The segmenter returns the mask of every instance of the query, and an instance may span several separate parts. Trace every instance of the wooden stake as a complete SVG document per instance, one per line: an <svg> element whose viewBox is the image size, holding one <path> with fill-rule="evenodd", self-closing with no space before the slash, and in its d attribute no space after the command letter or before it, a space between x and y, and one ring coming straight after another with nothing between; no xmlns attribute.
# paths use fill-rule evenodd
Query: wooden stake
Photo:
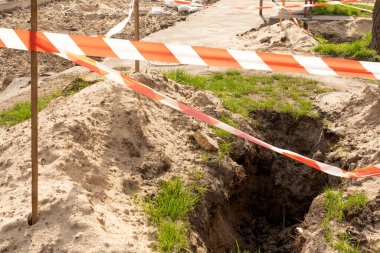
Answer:
<svg viewBox="0 0 380 253"><path fill-rule="evenodd" d="M281 11L280 23L282 23L282 21L284 17L284 8L282 8ZM282 0L282 3L283 7L285 7L285 0Z"/></svg>
<svg viewBox="0 0 380 253"><path fill-rule="evenodd" d="M307 7L304 7L304 17L307 17L308 9ZM308 4L308 0L305 0L305 4Z"/></svg>
<svg viewBox="0 0 380 253"><path fill-rule="evenodd" d="M31 113L32 117L31 126L31 147L32 169L32 213L30 221L30 225L35 224L38 220L38 107L37 109L38 101L38 54L39 53L35 52L36 46L36 38L35 34L31 33L30 40L31 50L32 48L31 57ZM38 5L37 0L31 0L31 31L36 33L37 29L38 15Z"/></svg>
<svg viewBox="0 0 380 253"><path fill-rule="evenodd" d="M135 31L135 40L138 41L139 41L140 37L139 26L139 0L135 0L134 3L134 17L135 23L134 21ZM137 59L135 62L135 72L140 72L140 63Z"/></svg>
<svg viewBox="0 0 380 253"><path fill-rule="evenodd" d="M264 15L263 14L263 8L262 10L263 4L263 0L260 0L260 8L261 6L259 13L260 16Z"/></svg>

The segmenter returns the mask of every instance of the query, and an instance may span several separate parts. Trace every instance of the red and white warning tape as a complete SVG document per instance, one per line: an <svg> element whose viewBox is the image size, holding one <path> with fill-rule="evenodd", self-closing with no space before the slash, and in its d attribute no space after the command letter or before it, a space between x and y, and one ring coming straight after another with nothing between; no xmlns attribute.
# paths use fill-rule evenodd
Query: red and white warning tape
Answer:
<svg viewBox="0 0 380 253"><path fill-rule="evenodd" d="M110 29L106 35L107 38L109 38L121 32L129 22L132 16L134 9L134 4L135 0L131 0L131 2L129 6L128 15L123 21L117 24L117 25Z"/></svg>
<svg viewBox="0 0 380 253"><path fill-rule="evenodd" d="M267 53L260 52L192 46L125 40L106 38L52 33L48 32L37 32L35 35L37 39L36 51L56 53L63 52L70 52L77 55L82 55L101 57L107 57L131 60L135 60L194 65L224 67L240 69L248 69L279 72L290 72L308 74L365 78L380 79L380 63L374 62L357 61L341 59ZM31 50L30 43L30 31L0 28L0 47L24 50Z"/></svg>
<svg viewBox="0 0 380 253"><path fill-rule="evenodd" d="M355 9L366 12L373 13L373 11L368 9L361 8L356 6L344 4L342 3L341 5L346 7Z"/></svg>
<svg viewBox="0 0 380 253"><path fill-rule="evenodd" d="M213 5L207 4L197 3L189 1L175 0L173 0L173 3L181 5L189 5L197 7L210 7Z"/></svg>
<svg viewBox="0 0 380 253"><path fill-rule="evenodd" d="M268 6L256 7L256 9L276 9L293 8L298 8L317 7L324 6L341 5L347 3L357 2L355 1L357 0L346 0L344 1L335 1L319 3L311 4L295 4L285 5ZM352 7L349 5L348 5L348 6Z"/></svg>
<svg viewBox="0 0 380 253"><path fill-rule="evenodd" d="M348 172L337 167L320 162L314 160L288 150L282 149L271 145L254 137L201 112L182 103L172 99L162 93L158 92L126 75L106 66L87 57L62 52L57 54L95 72L109 79L130 89L148 97L153 100L166 105L187 115L191 116L212 126L219 128L255 144L283 155L307 165L328 174L340 177L349 178L362 178L380 175L380 164L362 168Z"/></svg>

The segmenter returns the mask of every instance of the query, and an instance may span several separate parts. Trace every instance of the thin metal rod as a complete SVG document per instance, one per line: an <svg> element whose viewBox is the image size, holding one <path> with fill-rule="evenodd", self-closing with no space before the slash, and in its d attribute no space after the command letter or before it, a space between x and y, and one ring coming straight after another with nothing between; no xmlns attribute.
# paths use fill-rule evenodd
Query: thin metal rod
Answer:
<svg viewBox="0 0 380 253"><path fill-rule="evenodd" d="M140 40L139 22L139 0L135 0L134 3L134 18L135 36L135 40L138 41ZM135 63L135 72L140 72L140 62L136 60Z"/></svg>
<svg viewBox="0 0 380 253"><path fill-rule="evenodd" d="M36 46L36 35L32 32L36 32L38 28L37 26L38 20L38 5L37 0L31 0L31 31L30 42L32 50L31 55L31 114L32 118L31 125L31 147L32 169L32 206L31 225L35 224L38 220L38 106L38 54L39 53L35 52Z"/></svg>
<svg viewBox="0 0 380 253"><path fill-rule="evenodd" d="M263 14L263 8L262 10L263 4L263 0L260 0L260 8L261 6L259 13L260 16L264 15Z"/></svg>

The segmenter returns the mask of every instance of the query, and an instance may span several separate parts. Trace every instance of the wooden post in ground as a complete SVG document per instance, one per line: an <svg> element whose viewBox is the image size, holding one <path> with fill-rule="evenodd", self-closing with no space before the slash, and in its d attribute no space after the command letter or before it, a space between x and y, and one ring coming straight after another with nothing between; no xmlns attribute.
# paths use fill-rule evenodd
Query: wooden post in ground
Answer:
<svg viewBox="0 0 380 253"><path fill-rule="evenodd" d="M38 221L38 107L37 109L38 103L38 53L35 51L36 47L36 35L32 32L36 32L38 28L37 26L38 18L38 5L37 0L31 0L31 30L30 43L32 51L31 54L31 114L32 118L31 123L31 147L32 169L32 213L29 222L30 226L34 224Z"/></svg>
<svg viewBox="0 0 380 253"><path fill-rule="evenodd" d="M263 16L263 8L262 10L263 4L263 0L260 0L260 6L259 15L262 16Z"/></svg>
<svg viewBox="0 0 380 253"><path fill-rule="evenodd" d="M280 22L281 24L284 17L285 0L282 0L282 4L283 8L282 7L281 12Z"/></svg>
<svg viewBox="0 0 380 253"><path fill-rule="evenodd" d="M135 40L138 41L139 41L140 37L139 28L139 0L134 0L134 16L135 36ZM135 62L135 72L140 72L140 63L137 59Z"/></svg>
<svg viewBox="0 0 380 253"><path fill-rule="evenodd" d="M304 7L304 17L307 17L308 9L307 7ZM308 4L308 0L305 0L305 4Z"/></svg>

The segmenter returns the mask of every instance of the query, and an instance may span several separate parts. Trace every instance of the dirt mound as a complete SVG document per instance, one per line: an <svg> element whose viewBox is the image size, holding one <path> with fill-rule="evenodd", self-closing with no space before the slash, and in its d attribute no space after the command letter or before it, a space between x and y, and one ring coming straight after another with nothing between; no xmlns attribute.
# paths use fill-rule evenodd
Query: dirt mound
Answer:
<svg viewBox="0 0 380 253"><path fill-rule="evenodd" d="M140 205L135 203L133 193L140 199L156 190L159 181L176 176L186 179L196 167L203 170L207 176L211 169L202 163L199 147L193 139L193 133L199 130L206 133L210 131L208 127L169 108L108 82L100 82L70 97L57 99L40 114L40 221L30 228L27 224L27 216L30 212L30 151L29 121L8 129L0 129L0 170L3 175L0 180L1 197L0 214L0 252L43 252L55 250L78 252L151 252L151 246L155 239L155 228L150 225ZM160 75L154 74L159 77L151 79L142 75L136 77L186 103L207 99L209 107L208 113L215 115L221 107L216 99L206 93L196 92L192 89L185 89L168 81ZM240 166L234 165L232 161L225 161L225 175L234 174L232 170ZM207 177L203 180L207 180L211 188L218 187L220 179ZM193 251L206 252L201 242L195 241L192 245Z"/></svg>
<svg viewBox="0 0 380 253"><path fill-rule="evenodd" d="M105 2L98 0L89 2L82 0L76 1L55 1L39 8L39 30L46 31L86 35L92 36L105 35L109 30L126 17L129 3L122 0L110 0ZM30 76L30 56L28 52L19 51L11 49L0 49L0 92L5 89L13 79L17 77ZM183 18L177 12L168 9L166 15L144 15L154 6L159 6L164 7L163 2L143 0L140 5L142 15L140 19L140 33L142 37L159 30L164 29L175 24ZM30 9L17 9L10 12L0 13L0 27L29 30ZM54 55L44 53L40 55L40 75L45 75L54 72L60 72L74 66L74 64ZM124 30L115 37L125 39L132 39L134 36L134 31L133 24L130 22Z"/></svg>
<svg viewBox="0 0 380 253"><path fill-rule="evenodd" d="M341 161L340 166L347 169L353 169L372 164L380 163L380 149L379 145L380 127L380 89L378 85L362 85L364 86L346 91L338 91L320 95L317 98L316 103L322 112L324 116L329 122L329 128L341 136L341 139L334 151L330 153L328 158L333 162L338 156Z"/></svg>
<svg viewBox="0 0 380 253"><path fill-rule="evenodd" d="M194 138L193 133L200 131L220 142L220 138L202 123L106 81L101 81L70 97L57 99L40 114L40 191L41 220L31 228L27 224L27 216L30 212L30 134L28 121L9 129L0 129L0 169L3 175L0 179L1 201L0 210L0 251L41 252L51 250L90 252L150 252L155 240L155 228L151 226L142 209L135 201L155 192L160 181L179 175L187 181L195 167L204 172L203 182L209 190L190 217L191 231L189 248L193 252L230 252L235 250L235 239L243 249L265 252L284 252L300 251L303 245L296 242L296 229L307 212L312 201L327 185L336 180L320 172L240 139L236 139L232 147L230 157L220 160L217 152L209 153L207 160ZM359 89L353 89L341 99L336 91L317 98L320 110L334 125L326 126L322 118L312 118L304 117L296 120L286 113L263 111L250 115L258 124L251 123L241 116L231 115L244 131L283 148L287 148L322 161L327 160L333 164L351 168L374 162L378 157L379 123L377 119L379 88L373 84ZM139 74L136 78L178 100L192 105L216 117L226 113L219 100L210 94L174 83L154 71L151 76ZM339 145L351 147L350 153L330 152ZM346 136L340 130L345 128Z"/></svg>
<svg viewBox="0 0 380 253"><path fill-rule="evenodd" d="M362 38L364 34L372 32L372 20L364 18L357 18L352 21L309 21L308 23L310 32L315 36L323 38L333 43L338 43L351 42Z"/></svg>
<svg viewBox="0 0 380 253"><path fill-rule="evenodd" d="M252 30L241 35L238 37L241 39L241 43L246 49L255 50L275 52L295 52L312 53L312 48L319 44L311 35L307 33L292 22L287 20L286 20L281 23L283 24L278 23L271 25L267 26L263 26L257 29Z"/></svg>

